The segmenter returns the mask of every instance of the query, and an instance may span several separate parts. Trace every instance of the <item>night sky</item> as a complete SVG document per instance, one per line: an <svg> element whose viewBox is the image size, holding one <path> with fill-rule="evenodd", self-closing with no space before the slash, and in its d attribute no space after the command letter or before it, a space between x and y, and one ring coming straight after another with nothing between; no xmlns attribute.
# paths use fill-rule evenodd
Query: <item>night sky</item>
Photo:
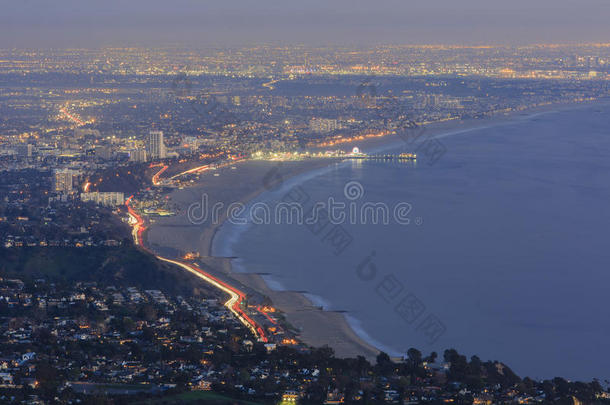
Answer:
<svg viewBox="0 0 610 405"><path fill-rule="evenodd" d="M84 47L136 45L153 46L181 45L213 47L250 45L262 43L321 45L430 44L505 44L610 42L610 0L515 0L507 1L485 0L304 0L226 0L214 2L197 0L0 0L0 47Z"/></svg>

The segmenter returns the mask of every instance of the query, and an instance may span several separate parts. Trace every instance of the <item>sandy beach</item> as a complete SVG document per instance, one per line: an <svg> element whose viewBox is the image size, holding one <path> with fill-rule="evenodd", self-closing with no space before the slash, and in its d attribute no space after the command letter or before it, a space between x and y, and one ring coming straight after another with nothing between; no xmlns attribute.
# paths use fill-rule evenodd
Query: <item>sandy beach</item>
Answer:
<svg viewBox="0 0 610 405"><path fill-rule="evenodd" d="M169 197L182 208L177 216L156 219L149 229L147 235L149 246L157 251L176 256L189 252L200 252L201 261L210 273L223 275L245 291L256 292L270 298L274 306L283 313L287 321L297 332L301 340L311 346L331 346L339 357L352 357L361 355L373 360L378 350L359 337L352 329L342 313L324 311L315 306L301 293L289 291L274 291L268 287L259 274L234 272L231 266L231 258L213 257L211 249L216 232L226 218L225 212L214 222L209 219L201 224L194 224L186 215L189 206L202 202L202 195L206 193L208 207L221 202L225 207L234 202L246 203L262 193L277 186L287 179L309 171L336 163L333 159L311 159L302 161L277 162L267 161L245 161L230 167L204 173L196 185L172 192ZM426 136L442 136L447 133L501 124L525 116L563 109L574 108L588 103L572 104L542 106L527 110L497 115L489 118L464 121L447 121L426 126ZM366 151L402 142L398 136L391 135L381 138L374 138L356 142L362 151ZM344 143L332 149L351 149L355 144Z"/></svg>
<svg viewBox="0 0 610 405"><path fill-rule="evenodd" d="M312 304L303 294L287 291L275 291L269 288L258 274L233 272L230 258L216 257L211 256L212 241L217 230L226 218L226 212L215 222L210 221L200 224L193 224L187 216L188 206L194 203L200 203L203 192L207 195L209 207L222 202L225 207L234 202L246 203L261 193L280 184L287 179L312 170L334 164L337 160L329 159L313 159L304 161L277 162L261 161L249 161L201 175L199 185L172 192L170 198L182 208L178 216L157 219L147 231L148 245L155 250L176 256L189 252L199 252L201 256L200 260L211 273L224 275L230 280L237 281L236 286L245 291L254 291L271 299L273 305L281 311L290 325L297 331L301 340L312 346L328 345L333 348L338 356L347 357L362 355L373 360L378 350L359 338L353 331L341 313L324 311Z"/></svg>

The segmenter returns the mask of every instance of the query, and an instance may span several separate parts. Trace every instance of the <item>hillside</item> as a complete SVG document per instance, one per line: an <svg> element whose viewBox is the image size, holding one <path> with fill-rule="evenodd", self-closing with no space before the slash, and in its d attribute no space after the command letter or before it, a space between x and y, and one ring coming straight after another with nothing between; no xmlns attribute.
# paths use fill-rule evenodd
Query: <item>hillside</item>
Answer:
<svg viewBox="0 0 610 405"><path fill-rule="evenodd" d="M19 278L25 281L40 278L58 282L91 281L107 284L139 287L143 289L158 289L172 294L217 296L218 292L176 267L163 263L132 245L126 245L118 247L88 247L84 248L66 247L44 247L0 248L0 277Z"/></svg>

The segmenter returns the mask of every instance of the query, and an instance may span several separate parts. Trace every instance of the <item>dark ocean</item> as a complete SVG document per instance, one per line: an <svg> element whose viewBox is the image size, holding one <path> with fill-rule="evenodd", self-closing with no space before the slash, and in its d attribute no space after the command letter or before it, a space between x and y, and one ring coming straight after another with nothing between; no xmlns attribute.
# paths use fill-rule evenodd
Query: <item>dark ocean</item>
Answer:
<svg viewBox="0 0 610 405"><path fill-rule="evenodd" d="M237 271L270 273L266 278L272 289L305 290L310 298L325 309L343 311L358 334L392 355L400 355L413 346L425 353L453 348L469 356L476 354L484 360L501 360L520 375L541 378L560 376L572 379L610 379L610 293L610 105L599 105L515 117L512 121L443 135L437 139L445 150L441 157L425 158L420 147L417 162L377 161L350 161L291 179L278 189L262 194L255 202L270 205L299 195L308 207L317 202L328 205L328 198L355 208L356 215L323 227L281 223L239 225L223 224L214 242L214 254L239 257L233 262ZM383 204L391 215L387 224L362 221L362 207L364 203ZM420 145L397 143L385 153L413 152ZM410 207L400 224L393 214L397 206ZM346 183L356 194L346 193Z"/></svg>

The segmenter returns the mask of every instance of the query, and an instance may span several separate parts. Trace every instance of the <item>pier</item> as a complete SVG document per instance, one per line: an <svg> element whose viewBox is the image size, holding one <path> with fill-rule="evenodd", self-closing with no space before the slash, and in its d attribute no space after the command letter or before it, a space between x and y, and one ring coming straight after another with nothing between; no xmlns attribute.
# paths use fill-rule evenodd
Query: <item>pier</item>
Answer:
<svg viewBox="0 0 610 405"><path fill-rule="evenodd" d="M416 160L417 158L416 154L408 153L402 153L400 154L370 154L372 155L364 154L360 154L356 155L352 154L345 155L344 158L350 159L373 160Z"/></svg>

